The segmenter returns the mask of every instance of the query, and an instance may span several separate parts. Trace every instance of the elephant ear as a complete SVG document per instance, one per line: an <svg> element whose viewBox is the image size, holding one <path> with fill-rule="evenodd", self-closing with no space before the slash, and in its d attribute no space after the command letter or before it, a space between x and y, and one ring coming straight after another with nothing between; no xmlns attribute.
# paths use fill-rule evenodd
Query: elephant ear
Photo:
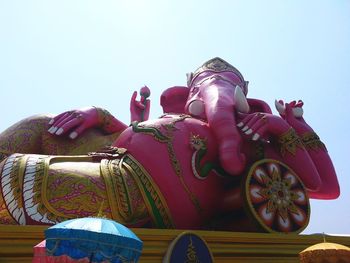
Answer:
<svg viewBox="0 0 350 263"><path fill-rule="evenodd" d="M250 109L250 113L255 112L260 112L269 113L271 114L272 112L270 106L265 102L261 100L249 98L247 98L247 101L249 105Z"/></svg>
<svg viewBox="0 0 350 263"><path fill-rule="evenodd" d="M160 103L163 108L163 112L166 113L174 113L181 114L185 113L185 105L187 101L187 99L189 95L189 88L184 86L175 86L167 89L161 94Z"/></svg>

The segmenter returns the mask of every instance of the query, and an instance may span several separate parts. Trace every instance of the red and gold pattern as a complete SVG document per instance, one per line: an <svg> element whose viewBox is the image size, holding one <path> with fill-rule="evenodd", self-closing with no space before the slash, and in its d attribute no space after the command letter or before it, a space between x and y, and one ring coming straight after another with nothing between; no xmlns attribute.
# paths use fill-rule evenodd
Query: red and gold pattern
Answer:
<svg viewBox="0 0 350 263"><path fill-rule="evenodd" d="M107 135L97 129L90 129L74 140L72 140L64 136L54 136L46 131L50 128L49 123L51 117L47 115L39 115L27 118L17 123L0 133L0 161L15 152L34 154L33 153L52 155L71 155L86 154L90 152L99 150L107 145L111 145L114 140L118 137L120 133L115 133Z"/></svg>
<svg viewBox="0 0 350 263"><path fill-rule="evenodd" d="M278 142L280 146L280 152L283 157L287 152L293 155L295 155L298 148L302 148L303 147L303 143L293 128L290 128L288 131L278 137Z"/></svg>
<svg viewBox="0 0 350 263"><path fill-rule="evenodd" d="M327 152L327 149L323 142L320 139L318 135L314 132L308 132L304 134L303 134L301 138L302 141L306 149L317 151L321 149L322 150Z"/></svg>
<svg viewBox="0 0 350 263"><path fill-rule="evenodd" d="M278 161L270 159L264 159L257 162L250 168L245 184L245 197L249 214L257 221L261 228L268 232L279 232L300 233L307 225L309 220L310 212L309 202L306 190L298 176L286 165Z"/></svg>
<svg viewBox="0 0 350 263"><path fill-rule="evenodd" d="M1 173L1 185L2 197L0 207L0 224L54 224L69 219L81 217L102 215L116 220L129 227L151 225L161 228L171 228L173 225L167 205L158 188L148 174L134 158L127 154L112 160L104 159L100 161L94 161L92 156L60 156L26 155L15 154L7 158Z"/></svg>

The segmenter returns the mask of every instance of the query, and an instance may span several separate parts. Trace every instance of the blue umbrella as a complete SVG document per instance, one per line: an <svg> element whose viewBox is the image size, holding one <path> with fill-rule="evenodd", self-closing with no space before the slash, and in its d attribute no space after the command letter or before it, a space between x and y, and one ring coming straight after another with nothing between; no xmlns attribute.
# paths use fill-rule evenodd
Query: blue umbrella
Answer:
<svg viewBox="0 0 350 263"><path fill-rule="evenodd" d="M122 262L137 262L142 250L142 242L131 230L116 222L108 219L88 217L89 218L82 218L65 221L49 228L45 231L46 243L46 249L48 254L54 256L60 256L65 255L77 260L85 258L89 258L89 262L109 262L113 263Z"/></svg>

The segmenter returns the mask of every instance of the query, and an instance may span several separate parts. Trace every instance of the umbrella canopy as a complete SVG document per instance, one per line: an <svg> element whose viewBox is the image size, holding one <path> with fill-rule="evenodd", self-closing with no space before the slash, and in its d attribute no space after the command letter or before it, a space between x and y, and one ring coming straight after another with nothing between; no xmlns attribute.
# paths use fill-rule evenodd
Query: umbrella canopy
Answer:
<svg viewBox="0 0 350 263"><path fill-rule="evenodd" d="M49 228L45 231L46 243L46 250L49 256L67 256L75 260L87 259L91 262L137 262L142 250L142 242L131 230L116 222L105 218L87 218L82 218L65 221Z"/></svg>
<svg viewBox="0 0 350 263"><path fill-rule="evenodd" d="M46 249L45 240L43 240L35 246L34 245L33 251L34 249L34 256L32 262L33 263L46 263Z"/></svg>
<svg viewBox="0 0 350 263"><path fill-rule="evenodd" d="M302 263L321 263L325 262L332 263L343 263L350 262L350 248L343 245L338 244L334 243L324 242L309 247L299 253L300 261Z"/></svg>

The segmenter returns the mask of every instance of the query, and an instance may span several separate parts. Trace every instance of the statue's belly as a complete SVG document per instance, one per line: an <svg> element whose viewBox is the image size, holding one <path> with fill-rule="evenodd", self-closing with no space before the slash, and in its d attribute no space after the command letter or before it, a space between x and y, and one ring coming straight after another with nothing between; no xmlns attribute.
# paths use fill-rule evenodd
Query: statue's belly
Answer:
<svg viewBox="0 0 350 263"><path fill-rule="evenodd" d="M198 140L206 143L206 152L201 161L202 164L210 161L214 163L216 154L216 147L212 136L206 124L196 119L175 117L177 118L165 118L150 122L145 122L133 127L130 127L121 134L114 146L126 148L131 155L136 158L150 175L158 186L167 203L176 228L199 228L203 226L203 222L211 216L212 216L222 193L224 184L223 179L217 176L214 172L210 172L206 178L200 179L195 176L194 166L196 150L193 146L193 140L194 136Z"/></svg>

